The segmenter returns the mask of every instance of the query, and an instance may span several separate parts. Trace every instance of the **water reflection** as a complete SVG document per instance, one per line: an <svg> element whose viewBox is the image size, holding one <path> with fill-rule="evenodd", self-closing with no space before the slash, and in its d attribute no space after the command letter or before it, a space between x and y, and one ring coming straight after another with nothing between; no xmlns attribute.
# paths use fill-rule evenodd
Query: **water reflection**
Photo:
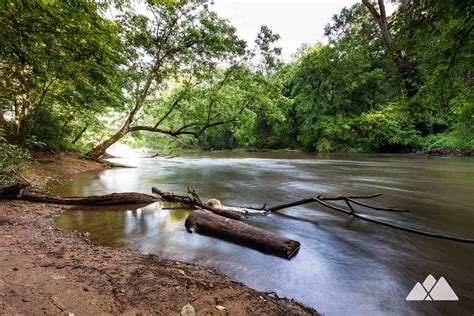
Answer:
<svg viewBox="0 0 474 316"><path fill-rule="evenodd" d="M190 212L185 209L180 209L168 204L155 203L137 208L137 205L122 206L82 207L78 209L72 209L68 211L67 216L61 216L56 219L56 223L61 227L68 231L78 230L80 232L88 232L92 235L88 238L95 243L107 246L116 247L126 247L132 245L136 239L150 238L168 232L174 231L177 225L181 225Z"/></svg>
<svg viewBox="0 0 474 316"><path fill-rule="evenodd" d="M184 226L187 210L169 210L159 203L140 208L80 209L66 213L57 219L59 225L68 230L89 231L94 242L111 246L128 246L148 252L211 266L260 290L275 291L280 295L290 297L312 306L329 315L340 314L471 314L474 310L474 289L473 246L428 238L398 231L347 217L314 205L296 207L265 218L253 218L246 220L251 224L300 241L303 245L297 256L289 262L219 240L186 232ZM367 210L361 210L369 216L412 227L470 238L474 238L474 194L474 158L433 159L406 155L333 155L315 156L303 154L241 154L219 153L210 155L184 157L172 159L123 159L119 162L139 166L135 169L120 169L77 175L64 185L53 187L54 192L65 195L85 195L129 191L149 193L151 186L155 185L166 191L185 191L187 185L194 187L206 198L216 197L228 204L260 205L265 202L279 203L316 194L347 194L384 193L375 203L412 209L410 214L385 213ZM416 282L423 281L427 274L445 277L460 297L460 302L406 302L405 297Z"/></svg>

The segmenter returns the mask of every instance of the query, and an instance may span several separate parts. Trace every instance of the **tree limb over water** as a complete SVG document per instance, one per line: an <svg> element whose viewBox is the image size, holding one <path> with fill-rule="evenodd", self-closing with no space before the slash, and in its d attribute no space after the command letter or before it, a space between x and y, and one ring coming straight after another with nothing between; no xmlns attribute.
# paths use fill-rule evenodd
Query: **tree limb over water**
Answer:
<svg viewBox="0 0 474 316"><path fill-rule="evenodd" d="M287 203L276 205L268 208L266 203L260 208L227 206L223 206L218 209L227 213L237 213L244 216L259 215L267 215L288 208L313 203L317 203L327 208L362 220L381 225L394 229L430 237L467 243L474 243L473 239L452 236L439 233L429 232L386 222L371 218L366 215L361 214L357 212L353 204L379 211L384 211L404 213L409 212L407 209L400 209L393 207L381 207L357 201L361 199L371 199L383 195L379 193L378 194L349 196L327 196L319 195L316 197L307 198ZM175 202L193 207L206 209L217 214L213 208L203 203L201 199L192 188L188 188L188 192L191 196L180 196L173 193L165 193L153 186L152 191L157 194L164 193L161 197L170 202ZM342 201L346 203L347 208L343 208L329 203L335 201Z"/></svg>

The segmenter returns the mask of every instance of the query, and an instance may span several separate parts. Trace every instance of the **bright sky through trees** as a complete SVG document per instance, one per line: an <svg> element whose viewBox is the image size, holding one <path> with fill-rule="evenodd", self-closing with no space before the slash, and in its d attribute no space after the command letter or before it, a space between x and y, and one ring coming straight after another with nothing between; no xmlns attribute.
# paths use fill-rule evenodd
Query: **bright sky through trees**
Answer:
<svg viewBox="0 0 474 316"><path fill-rule="evenodd" d="M237 34L251 44L259 30L261 25L267 25L275 32L282 36L278 44L282 47L282 56L287 60L292 56L303 43L312 44L318 42L326 43L327 39L324 36L324 26L331 21L333 15L338 14L342 8L351 6L361 1L353 0L299 0L295 1L287 0L259 0L255 1L247 0L216 0L213 9L223 17L228 18L237 29ZM395 10L396 6L387 1L387 9L389 15Z"/></svg>

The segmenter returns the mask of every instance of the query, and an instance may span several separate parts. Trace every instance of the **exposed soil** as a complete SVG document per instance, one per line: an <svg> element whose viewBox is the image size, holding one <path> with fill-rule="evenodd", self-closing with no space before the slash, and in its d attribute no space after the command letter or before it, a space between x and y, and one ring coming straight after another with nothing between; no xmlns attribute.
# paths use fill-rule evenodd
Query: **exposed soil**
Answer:
<svg viewBox="0 0 474 316"><path fill-rule="evenodd" d="M40 187L49 181L57 177L64 176L86 171L98 170L117 167L131 167L124 165L110 162L103 160L85 158L77 154L71 153L50 153L45 152L41 153L35 153L33 158L26 171L23 175L24 178L36 186Z"/></svg>
<svg viewBox="0 0 474 316"><path fill-rule="evenodd" d="M464 151L456 149L438 148L432 148L434 149L418 151L417 150L416 154L430 156L473 156L474 152L472 151Z"/></svg>
<svg viewBox="0 0 474 316"><path fill-rule="evenodd" d="M53 218L69 207L21 201L0 201L0 314L63 314L74 313L78 315L115 314L143 315L156 314L179 314L185 305L191 304L198 315L210 314L257 315L294 314L298 315L317 314L315 310L307 308L291 300L275 298L275 294L258 292L211 269L126 249L119 249L93 245L87 240L65 233L54 225ZM104 166L97 162L84 161L67 155L56 162L53 158L45 163L45 170L42 163L30 167L27 177L30 181L56 175L88 170L89 166L98 169Z"/></svg>

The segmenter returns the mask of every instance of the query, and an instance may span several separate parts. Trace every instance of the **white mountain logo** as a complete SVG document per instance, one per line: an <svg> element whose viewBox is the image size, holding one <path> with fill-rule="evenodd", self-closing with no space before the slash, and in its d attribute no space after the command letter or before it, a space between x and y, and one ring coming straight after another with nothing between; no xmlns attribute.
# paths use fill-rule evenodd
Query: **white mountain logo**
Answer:
<svg viewBox="0 0 474 316"><path fill-rule="evenodd" d="M458 301L459 299L444 277L440 277L438 281L431 275L428 275L422 284L417 282L406 298L407 301Z"/></svg>

